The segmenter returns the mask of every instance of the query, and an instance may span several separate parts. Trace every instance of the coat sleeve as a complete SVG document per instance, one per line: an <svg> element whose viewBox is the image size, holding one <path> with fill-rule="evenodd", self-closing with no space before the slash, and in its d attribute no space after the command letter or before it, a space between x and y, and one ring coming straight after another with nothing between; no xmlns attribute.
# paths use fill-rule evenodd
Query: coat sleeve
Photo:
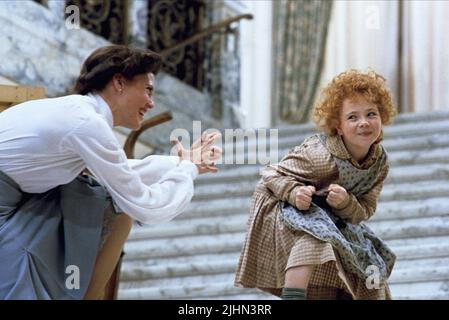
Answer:
<svg viewBox="0 0 449 320"><path fill-rule="evenodd" d="M387 163L383 168L375 184L371 190L364 194L358 197L350 193L349 193L349 200L346 205L342 208L333 210L335 214L339 216L350 223L354 224L358 224L363 221L367 220L372 217L376 209L378 200L385 180L388 174L389 170L389 166Z"/></svg>
<svg viewBox="0 0 449 320"><path fill-rule="evenodd" d="M262 180L265 186L273 193L275 197L283 201L287 201L291 204L295 206L295 196L298 188L305 185L314 185L316 180L314 175L313 160L309 150L311 148L306 142L292 149L278 164L267 166L262 172Z"/></svg>

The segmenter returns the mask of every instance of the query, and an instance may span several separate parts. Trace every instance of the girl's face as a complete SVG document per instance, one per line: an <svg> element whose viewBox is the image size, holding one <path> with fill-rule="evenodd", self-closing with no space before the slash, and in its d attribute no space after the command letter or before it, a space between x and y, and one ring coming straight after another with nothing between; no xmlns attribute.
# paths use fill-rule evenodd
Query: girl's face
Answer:
<svg viewBox="0 0 449 320"><path fill-rule="evenodd" d="M370 147L379 137L381 133L382 126L380 114L377 106L368 102L362 97L357 97L353 98L348 98L344 100L340 115L340 122L338 127L336 128L338 133L342 138L346 147L353 157L358 161L362 161L368 152Z"/></svg>

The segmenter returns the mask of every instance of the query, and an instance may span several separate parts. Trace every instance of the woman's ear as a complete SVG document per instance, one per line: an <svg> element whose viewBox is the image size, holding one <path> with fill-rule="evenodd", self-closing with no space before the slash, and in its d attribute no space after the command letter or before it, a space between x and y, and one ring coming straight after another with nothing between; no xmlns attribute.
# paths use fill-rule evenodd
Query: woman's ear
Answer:
<svg viewBox="0 0 449 320"><path fill-rule="evenodd" d="M119 74L115 74L112 79L112 83L115 90L117 92L120 94L123 92L124 88L124 84L125 80L123 76L124 75Z"/></svg>

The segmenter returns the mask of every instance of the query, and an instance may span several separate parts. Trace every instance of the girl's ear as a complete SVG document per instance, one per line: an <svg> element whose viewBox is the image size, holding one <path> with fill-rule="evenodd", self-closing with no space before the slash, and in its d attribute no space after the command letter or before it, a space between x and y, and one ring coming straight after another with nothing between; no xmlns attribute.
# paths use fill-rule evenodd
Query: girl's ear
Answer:
<svg viewBox="0 0 449 320"><path fill-rule="evenodd" d="M335 119L333 119L332 122L332 127L334 127L336 132L337 132L338 135L342 135L342 131L340 127L341 127L339 121Z"/></svg>
<svg viewBox="0 0 449 320"><path fill-rule="evenodd" d="M336 130L338 135L343 135L343 133L339 126L335 127Z"/></svg>

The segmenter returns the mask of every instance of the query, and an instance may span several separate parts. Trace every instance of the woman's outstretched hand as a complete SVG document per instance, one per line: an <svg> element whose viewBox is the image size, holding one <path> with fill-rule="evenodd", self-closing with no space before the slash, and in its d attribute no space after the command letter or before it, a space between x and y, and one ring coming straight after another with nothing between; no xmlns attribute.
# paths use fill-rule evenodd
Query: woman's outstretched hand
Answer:
<svg viewBox="0 0 449 320"><path fill-rule="evenodd" d="M214 132L212 133L203 133L201 137L196 141L194 142L189 150L185 149L182 145L178 139L174 139L170 142L173 143L177 149L177 153L181 160L189 160L196 164L198 168L199 174L210 172L216 172L219 170L216 166L215 161L219 159L222 154L222 150L218 147L213 145L217 139L221 138L221 134L218 132Z"/></svg>

